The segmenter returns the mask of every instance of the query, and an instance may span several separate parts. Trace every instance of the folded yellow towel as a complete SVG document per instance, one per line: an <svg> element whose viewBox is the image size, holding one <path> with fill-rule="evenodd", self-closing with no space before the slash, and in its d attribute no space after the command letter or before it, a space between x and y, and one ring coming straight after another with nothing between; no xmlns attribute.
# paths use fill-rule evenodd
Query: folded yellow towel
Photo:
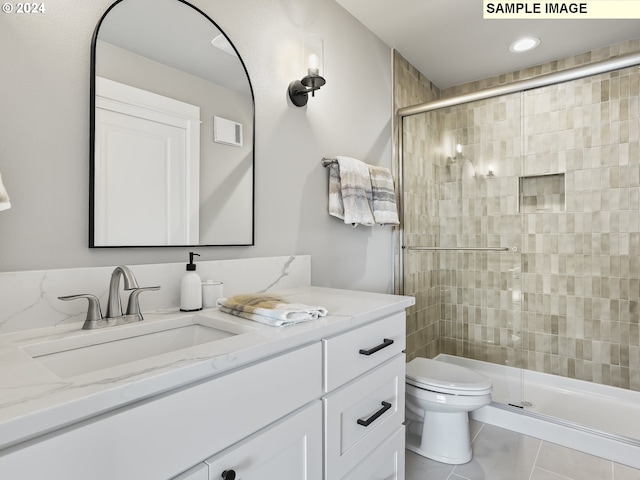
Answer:
<svg viewBox="0 0 640 480"><path fill-rule="evenodd" d="M278 296L269 294L245 294L219 299L217 304L220 311L265 324L273 326L285 326L313 320L326 315L327 311L324 307L312 306L296 303L290 303Z"/></svg>

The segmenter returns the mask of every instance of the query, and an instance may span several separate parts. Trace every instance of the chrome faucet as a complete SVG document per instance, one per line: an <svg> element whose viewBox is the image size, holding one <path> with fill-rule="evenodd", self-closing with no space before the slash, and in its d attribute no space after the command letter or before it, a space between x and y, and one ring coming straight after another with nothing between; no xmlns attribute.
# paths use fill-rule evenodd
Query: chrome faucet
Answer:
<svg viewBox="0 0 640 480"><path fill-rule="evenodd" d="M106 316L102 316L99 299L95 296L90 294L83 294L57 297L61 300L74 300L80 298L86 298L89 303L86 319L82 328L86 330L124 324L142 320L144 319L140 311L139 300L139 294L144 291L160 290L160 286L148 287L139 287L138 283L131 269L126 266L117 266L112 273L110 282ZM121 277L124 281L124 289L131 292L129 297L126 315L123 311L120 296L120 281Z"/></svg>
<svg viewBox="0 0 640 480"><path fill-rule="evenodd" d="M107 320L124 316L124 314L121 303L119 289L121 276L124 280L124 290L133 290L139 288L136 278L128 266L119 266L114 269L111 276L107 306L106 317Z"/></svg>

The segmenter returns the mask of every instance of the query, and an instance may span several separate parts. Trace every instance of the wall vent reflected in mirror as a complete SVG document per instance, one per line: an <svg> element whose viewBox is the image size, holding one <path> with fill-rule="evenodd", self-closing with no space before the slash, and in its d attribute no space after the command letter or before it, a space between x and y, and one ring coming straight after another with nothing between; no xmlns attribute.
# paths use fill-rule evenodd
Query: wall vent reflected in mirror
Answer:
<svg viewBox="0 0 640 480"><path fill-rule="evenodd" d="M220 117L214 116L214 142L239 147L243 147L243 127L240 123L225 119Z"/></svg>
<svg viewBox="0 0 640 480"><path fill-rule="evenodd" d="M557 173L534 176L519 177L519 213L542 213L561 212L566 211L565 182L565 173Z"/></svg>

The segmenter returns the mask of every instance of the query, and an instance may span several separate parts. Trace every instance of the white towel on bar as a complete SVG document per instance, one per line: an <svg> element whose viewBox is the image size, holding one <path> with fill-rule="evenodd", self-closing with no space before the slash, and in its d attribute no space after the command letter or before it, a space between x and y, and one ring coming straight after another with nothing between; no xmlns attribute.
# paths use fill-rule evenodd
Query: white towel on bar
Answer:
<svg viewBox="0 0 640 480"><path fill-rule="evenodd" d="M331 164L330 168L329 189L329 214L344 220L345 224L371 226L375 224L373 213L371 209L372 191L369 169L365 163L349 157L336 156L337 163Z"/></svg>
<svg viewBox="0 0 640 480"><path fill-rule="evenodd" d="M0 211L6 210L12 207L11 206L11 205L9 196L3 184L1 174L0 175Z"/></svg>
<svg viewBox="0 0 640 480"><path fill-rule="evenodd" d="M390 170L384 167L369 165L369 169L372 188L372 208L374 219L376 224L383 225L391 224L395 225L399 224L393 179Z"/></svg>

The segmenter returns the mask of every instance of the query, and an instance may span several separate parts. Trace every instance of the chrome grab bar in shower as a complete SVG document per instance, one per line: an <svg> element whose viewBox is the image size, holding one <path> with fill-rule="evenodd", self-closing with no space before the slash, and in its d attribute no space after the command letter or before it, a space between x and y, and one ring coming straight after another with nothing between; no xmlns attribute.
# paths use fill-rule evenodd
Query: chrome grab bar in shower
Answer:
<svg viewBox="0 0 640 480"><path fill-rule="evenodd" d="M511 248L509 247L440 247L418 246L404 246L403 249L411 250L434 251L513 251L517 251L516 247Z"/></svg>

